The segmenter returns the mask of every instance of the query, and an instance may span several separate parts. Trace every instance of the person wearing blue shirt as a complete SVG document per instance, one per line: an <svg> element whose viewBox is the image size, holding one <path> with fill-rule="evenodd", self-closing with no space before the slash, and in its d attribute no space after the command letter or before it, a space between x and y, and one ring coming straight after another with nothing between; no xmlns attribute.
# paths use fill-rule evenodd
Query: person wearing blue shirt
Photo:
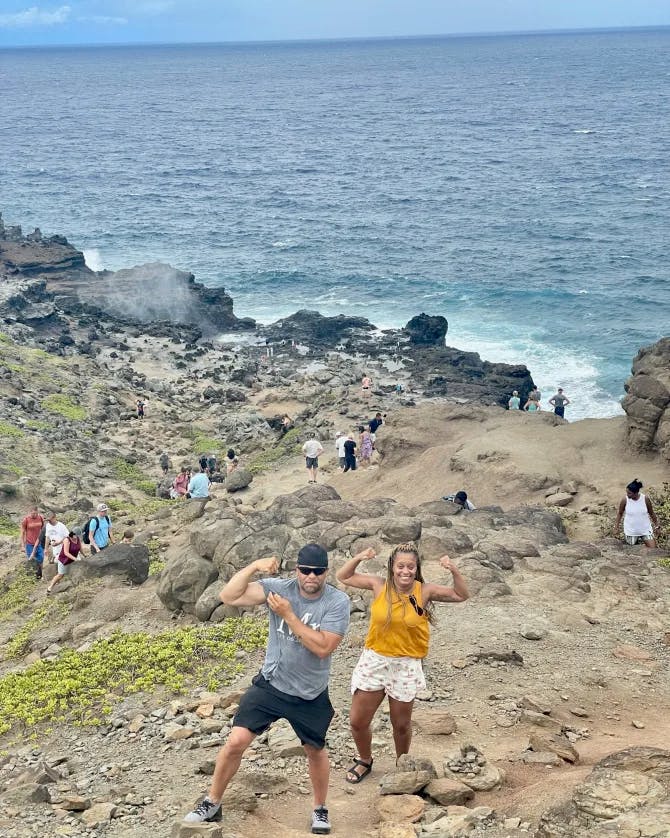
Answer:
<svg viewBox="0 0 670 838"><path fill-rule="evenodd" d="M199 472L193 475L188 485L187 493L187 497L199 499L208 498L209 496L209 488L210 482L207 473L207 463L205 462L204 467L201 463Z"/></svg>
<svg viewBox="0 0 670 838"><path fill-rule="evenodd" d="M114 544L112 533L112 524L108 514L108 506L104 503L100 503L97 507L96 516L91 519L89 526L89 539L92 553L96 553L104 549L110 544Z"/></svg>

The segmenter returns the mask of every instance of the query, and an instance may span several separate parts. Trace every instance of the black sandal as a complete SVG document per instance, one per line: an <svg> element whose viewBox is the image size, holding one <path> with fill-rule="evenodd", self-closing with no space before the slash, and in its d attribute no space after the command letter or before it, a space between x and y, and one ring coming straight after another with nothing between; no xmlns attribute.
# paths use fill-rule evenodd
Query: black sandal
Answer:
<svg viewBox="0 0 670 838"><path fill-rule="evenodd" d="M347 775L352 774L357 778L351 780L349 776L345 776L346 781L352 784L358 784L367 776L372 772L373 760L368 763L357 758L356 758L352 767L347 771ZM358 766L362 766L365 770L360 774L355 771Z"/></svg>

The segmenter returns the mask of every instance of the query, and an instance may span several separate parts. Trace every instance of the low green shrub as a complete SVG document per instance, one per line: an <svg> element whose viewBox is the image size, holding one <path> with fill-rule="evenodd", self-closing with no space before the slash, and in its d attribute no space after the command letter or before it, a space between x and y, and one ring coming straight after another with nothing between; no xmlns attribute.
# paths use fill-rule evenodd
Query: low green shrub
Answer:
<svg viewBox="0 0 670 838"><path fill-rule="evenodd" d="M30 599L30 595L38 583L34 574L29 573L25 570L19 569L11 579L6 579L0 582L0 621L5 621L16 613L20 611L28 605Z"/></svg>
<svg viewBox="0 0 670 838"><path fill-rule="evenodd" d="M24 436L24 431L17 427L9 423L4 421L0 421L0 437L17 438Z"/></svg>
<svg viewBox="0 0 670 838"><path fill-rule="evenodd" d="M20 535L20 526L16 523L8 516L4 514L0 514L0 535L10 536L14 537Z"/></svg>
<svg viewBox="0 0 670 838"><path fill-rule="evenodd" d="M40 661L19 672L11 672L0 679L0 735L18 726L27 727L48 721L62 722L68 721L81 725L97 725L112 712L125 695L140 692L155 692L160 686L176 694L192 683L214 689L228 682L244 668L235 655L240 650L250 652L265 645L267 634L266 621L250 618L231 618L218 625L190 626L151 635L144 633L129 634L117 632L108 638L96 641L87 651L66 650L53 661Z"/></svg>
<svg viewBox="0 0 670 838"><path fill-rule="evenodd" d="M52 394L43 399L41 403L43 408L49 412L58 414L73 421L81 421L87 418L87 412L85 408L77 404L67 395L61 393L57 394Z"/></svg>
<svg viewBox="0 0 670 838"><path fill-rule="evenodd" d="M117 458L111 463L116 477L148 495L154 496L156 489L156 481L150 479L146 477L137 465L128 462L122 458Z"/></svg>

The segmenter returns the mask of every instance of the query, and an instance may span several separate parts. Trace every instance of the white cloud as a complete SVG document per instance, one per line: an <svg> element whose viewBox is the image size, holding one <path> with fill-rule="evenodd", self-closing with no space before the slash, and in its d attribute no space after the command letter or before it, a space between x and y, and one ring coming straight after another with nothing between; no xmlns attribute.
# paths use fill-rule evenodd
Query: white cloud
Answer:
<svg viewBox="0 0 670 838"><path fill-rule="evenodd" d="M128 24L128 19L125 17L110 16L102 15L95 15L91 16L84 16L76 18L78 22L92 23L102 25L124 25Z"/></svg>
<svg viewBox="0 0 670 838"><path fill-rule="evenodd" d="M4 27L9 28L17 27L48 26L65 23L69 17L71 12L71 6L64 5L52 11L43 10L35 6L26 9L18 12L0 15L0 28Z"/></svg>

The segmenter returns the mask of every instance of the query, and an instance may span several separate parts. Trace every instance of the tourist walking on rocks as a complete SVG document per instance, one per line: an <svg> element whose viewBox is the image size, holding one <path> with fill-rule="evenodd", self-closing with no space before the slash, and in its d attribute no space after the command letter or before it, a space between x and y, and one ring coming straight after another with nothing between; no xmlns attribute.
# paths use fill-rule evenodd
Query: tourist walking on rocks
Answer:
<svg viewBox="0 0 670 838"><path fill-rule="evenodd" d="M164 475L167 475L170 468L170 463L169 456L167 452L163 452L160 456L159 460L160 466Z"/></svg>
<svg viewBox="0 0 670 838"><path fill-rule="evenodd" d="M201 462L199 471L192 476L188 484L186 497L194 499L203 499L209 497L209 491L210 481L207 472L206 461L204 467Z"/></svg>
<svg viewBox="0 0 670 838"><path fill-rule="evenodd" d="M462 575L446 555L439 560L442 567L452 573L453 587L423 581L419 549L412 543L397 545L389 556L386 577L356 572L363 561L375 559L376 554L372 547L364 550L345 563L336 575L338 581L350 587L372 591L373 600L370 609L370 623L364 649L352 675L351 690L353 695L350 713L350 724L358 755L345 777L349 783L358 783L371 772L373 763L371 722L377 710L387 694L397 759L409 751L412 733L411 722L414 698L426 686L421 661L428 655L430 623L434 622L432 602L462 602L470 596Z"/></svg>
<svg viewBox="0 0 670 838"><path fill-rule="evenodd" d="M303 444L302 449L306 462L306 467L309 478L307 482L317 484L317 474L319 465L318 458L324 451L323 447L317 438L312 438Z"/></svg>
<svg viewBox="0 0 670 838"><path fill-rule="evenodd" d="M70 564L77 560L82 548L81 537L81 530L77 528L69 531L63 542L61 551L57 561L57 573L47 588L47 594L51 593L55 585L67 574Z"/></svg>
<svg viewBox="0 0 670 838"><path fill-rule="evenodd" d="M344 468L343 471L346 472L350 470L355 471L357 466L356 455L356 443L351 433L345 440L343 447L345 458Z"/></svg>
<svg viewBox="0 0 670 838"><path fill-rule="evenodd" d="M549 404L553 406L555 415L564 418L565 407L571 403L567 396L564 395L562 388L558 388L557 393L549 399Z"/></svg>
<svg viewBox="0 0 670 838"><path fill-rule="evenodd" d="M369 430L363 426L359 426L359 430L360 436L359 440L360 444L360 449L359 458L361 463L366 466L370 464L373 448L372 438Z"/></svg>
<svg viewBox="0 0 670 838"><path fill-rule="evenodd" d="M383 426L383 420L381 412L377 412L374 418L368 422L368 426L370 433L373 449L375 443L376 437L376 433L379 427Z"/></svg>
<svg viewBox="0 0 670 838"><path fill-rule="evenodd" d="M97 553L114 543L112 532L112 523L108 513L108 506L104 503L99 503L97 507L97 514L89 520L88 531L89 541L92 553Z"/></svg>
<svg viewBox="0 0 670 838"><path fill-rule="evenodd" d="M226 474L230 474L238 468L239 462L238 458L235 453L234 449L230 448L227 452L226 459Z"/></svg>
<svg viewBox="0 0 670 838"><path fill-rule="evenodd" d="M226 744L218 755L208 796L185 817L185 822L194 823L213 820L219 811L224 791L239 768L243 755L255 737L263 733L278 719L287 720L300 740L306 753L314 798L311 831L316 834L328 834L331 829L326 802L329 778L329 760L325 745L325 737L334 713L328 694L331 655L340 643L349 625L350 602L346 594L327 584L328 553L317 544L307 544L298 552L295 576L288 579L268 578L279 570L277 557L256 560L232 576L220 594L221 600L229 606L246 607L267 603L269 610L269 631L265 660L260 672L240 701ZM254 582L257 573L265 577Z"/></svg>
<svg viewBox="0 0 670 838"><path fill-rule="evenodd" d="M21 546L29 560L35 561L36 565L35 573L38 579L42 577L42 569L44 558L44 550L43 535L42 531L45 525L45 519L39 512L37 507L31 507L28 513L23 519L21 523Z"/></svg>
<svg viewBox="0 0 670 838"><path fill-rule="evenodd" d="M615 526L615 533L619 533L623 518L623 529L626 543L633 546L641 542L648 548L655 548L657 543L654 537L654 530L658 530L660 525L650 499L640 491L643 485L637 478L626 486L626 496L620 501Z"/></svg>
<svg viewBox="0 0 670 838"><path fill-rule="evenodd" d="M338 458L340 470L344 472L346 458L344 446L347 440L347 435L342 432L337 432L335 442L335 447Z"/></svg>
<svg viewBox="0 0 670 838"><path fill-rule="evenodd" d="M520 398L517 390L514 390L508 402L508 410L520 410Z"/></svg>
<svg viewBox="0 0 670 838"><path fill-rule="evenodd" d="M136 402L137 419L143 420L145 413L145 401L142 399L138 399Z"/></svg>
<svg viewBox="0 0 670 838"><path fill-rule="evenodd" d="M368 400L370 395L372 384L372 380L367 373L364 373L361 383L362 395L364 399Z"/></svg>
<svg viewBox="0 0 670 838"><path fill-rule="evenodd" d="M58 520L55 512L50 512L47 517L47 521L45 530L46 540L51 549L51 555L50 564L58 561L63 548L63 544L69 533L68 527L63 523Z"/></svg>

